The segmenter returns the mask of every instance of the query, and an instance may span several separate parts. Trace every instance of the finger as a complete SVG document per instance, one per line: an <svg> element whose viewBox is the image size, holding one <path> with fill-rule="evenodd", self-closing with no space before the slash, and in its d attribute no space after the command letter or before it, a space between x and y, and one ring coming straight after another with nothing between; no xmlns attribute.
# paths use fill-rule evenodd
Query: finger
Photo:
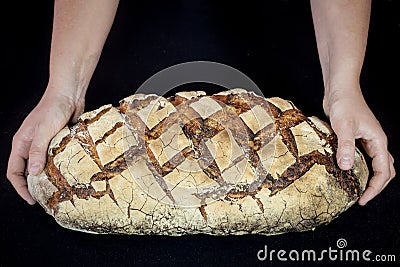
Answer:
<svg viewBox="0 0 400 267"><path fill-rule="evenodd" d="M376 156L372 161L372 167L374 171L374 175L371 179L367 188L358 201L360 205L364 205L371 200L381 192L387 185L393 177L391 171L389 153L385 152Z"/></svg>
<svg viewBox="0 0 400 267"><path fill-rule="evenodd" d="M46 161L47 151L48 145L52 137L49 133L52 132L48 130L51 128L44 124L40 124L37 128L29 151L29 163L28 170L29 174L35 175L39 175L44 168Z"/></svg>
<svg viewBox="0 0 400 267"><path fill-rule="evenodd" d="M355 147L355 136L353 132L353 123L349 122L343 122L334 129L338 139L337 158L337 162L339 166L342 170L350 170L354 163Z"/></svg>
<svg viewBox="0 0 400 267"><path fill-rule="evenodd" d="M382 191L386 188L390 181L394 178L395 174L394 166L393 165L389 163L390 171L390 175L388 180L386 181L381 190Z"/></svg>
<svg viewBox="0 0 400 267"><path fill-rule="evenodd" d="M26 201L32 205L36 202L35 201L30 194L28 190L25 176L24 176L26 164L26 160L28 153L28 146L29 141L25 142L18 138L14 138L13 144L12 145L12 149L8 163L7 173L7 177L19 195Z"/></svg>

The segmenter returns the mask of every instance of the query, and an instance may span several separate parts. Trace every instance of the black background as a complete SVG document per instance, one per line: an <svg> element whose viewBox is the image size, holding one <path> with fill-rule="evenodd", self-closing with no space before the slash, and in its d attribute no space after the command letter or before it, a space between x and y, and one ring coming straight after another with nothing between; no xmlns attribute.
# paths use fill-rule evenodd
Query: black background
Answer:
<svg viewBox="0 0 400 267"><path fill-rule="evenodd" d="M203 235L177 237L96 235L82 233L62 228L38 205L31 207L19 198L6 178L6 168L13 135L41 97L47 84L53 8L53 1L14 1L14 4L2 5L1 68L1 101L0 114L1 136L0 165L0 265L8 266L25 264L67 266L125 266L150 264L157 265L260 265L264 266L279 265L278 260L261 262L257 260L256 253L266 245L271 249L299 250L308 249L321 250L335 247L339 238L347 239L347 249L370 250L375 254L395 254L398 265L400 261L400 222L399 181L396 177L381 194L364 207L355 205L329 224L305 233L290 233L269 237L254 235L218 237ZM174 64L197 60L213 61L229 65L245 73L261 88L266 97L277 96L291 100L308 115L316 115L325 119L322 107L323 87L310 10L309 1L213 1L209 0L163 1L135 1L121 0L114 23L86 95L86 110L91 110L108 103L117 104L120 99L132 94L144 81L157 72ZM360 82L367 102L385 130L389 140L389 148L395 158L395 167L399 171L399 122L398 101L395 94L399 89L400 35L400 17L398 1L377 0L373 3L367 52ZM336 265L345 263L326 260L322 263ZM361 262L365 266L373 264Z"/></svg>

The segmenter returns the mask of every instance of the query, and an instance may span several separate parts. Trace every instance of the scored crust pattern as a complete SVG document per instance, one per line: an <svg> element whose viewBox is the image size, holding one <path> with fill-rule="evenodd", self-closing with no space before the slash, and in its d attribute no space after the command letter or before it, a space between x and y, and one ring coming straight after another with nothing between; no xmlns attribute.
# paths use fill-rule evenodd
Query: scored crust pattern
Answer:
<svg viewBox="0 0 400 267"><path fill-rule="evenodd" d="M75 125L63 129L51 142L45 171L38 177L28 177L29 190L39 202L63 226L77 230L102 233L153 234L166 234L177 235L195 233L224 234L257 233L270 235L291 231L304 231L330 221L354 203L364 189L368 174L362 154L357 150L355 167L348 171L341 171L336 164L335 155L337 140L329 125L315 117L307 117L289 101L278 98L264 98L240 89L236 89L208 96L203 92L181 92L167 98L151 95L134 95L121 101L119 107L106 105L94 111L83 114Z"/></svg>

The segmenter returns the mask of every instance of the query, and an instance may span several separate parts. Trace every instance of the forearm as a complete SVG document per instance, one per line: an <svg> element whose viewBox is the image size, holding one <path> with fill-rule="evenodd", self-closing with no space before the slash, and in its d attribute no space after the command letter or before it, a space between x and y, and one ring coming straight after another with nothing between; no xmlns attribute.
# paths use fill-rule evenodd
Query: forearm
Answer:
<svg viewBox="0 0 400 267"><path fill-rule="evenodd" d="M54 15L50 59L50 69L49 86L48 90L52 90L68 97L75 103L84 95L99 59L104 44L114 19L118 4L118 0L55 0L54 9Z"/></svg>
<svg viewBox="0 0 400 267"><path fill-rule="evenodd" d="M371 0L311 0L311 7L318 49L322 71L325 89L325 97L337 93L331 90L358 90L360 86L353 86L359 83L359 78L365 54L369 24L371 4Z"/></svg>

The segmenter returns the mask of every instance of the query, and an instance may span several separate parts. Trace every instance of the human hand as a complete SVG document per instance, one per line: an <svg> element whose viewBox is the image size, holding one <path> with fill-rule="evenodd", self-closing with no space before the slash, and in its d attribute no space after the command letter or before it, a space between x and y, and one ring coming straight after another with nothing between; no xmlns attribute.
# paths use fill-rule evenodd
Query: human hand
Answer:
<svg viewBox="0 0 400 267"><path fill-rule="evenodd" d="M355 150L355 140L359 139L368 156L372 158L372 163L373 175L370 180L367 188L358 201L360 205L364 205L380 193L395 176L394 160L387 147L388 146L387 137L378 121L366 103L358 85L357 91L353 89L349 90L337 90L333 89L331 95L325 95L323 105L325 113L329 117L332 127L338 138L337 161L340 168L344 170L348 170L353 166Z"/></svg>
<svg viewBox="0 0 400 267"><path fill-rule="evenodd" d="M47 89L41 100L25 119L13 138L11 151L8 164L7 177L20 196L32 206L35 202L30 194L27 187L27 183L25 175L26 168L29 174L38 175L43 169L45 165L48 146L51 140L59 130L60 130L67 124L69 120L75 121L79 115L83 112L84 103L82 98L78 104L74 103L73 98Z"/></svg>

